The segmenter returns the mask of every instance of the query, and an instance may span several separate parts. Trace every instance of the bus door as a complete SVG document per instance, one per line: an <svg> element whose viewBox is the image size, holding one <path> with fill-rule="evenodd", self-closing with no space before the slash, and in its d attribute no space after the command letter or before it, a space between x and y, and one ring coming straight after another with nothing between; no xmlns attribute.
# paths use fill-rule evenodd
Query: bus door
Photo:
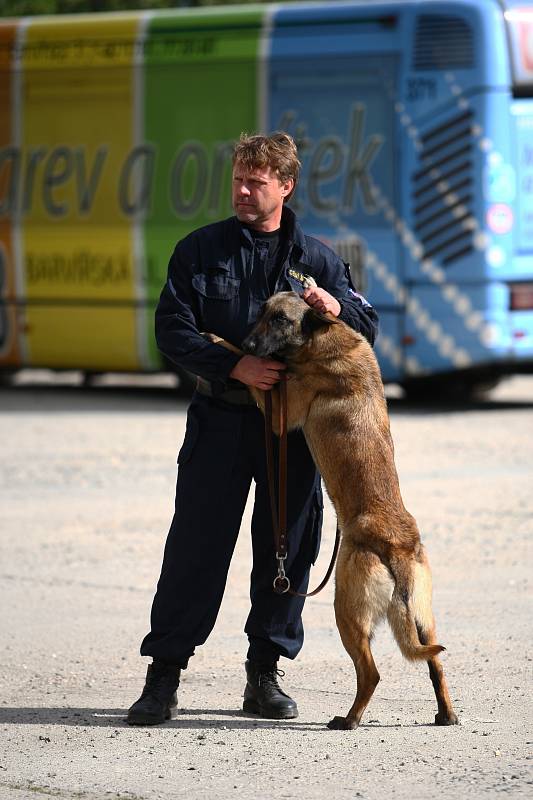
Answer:
<svg viewBox="0 0 533 800"><path fill-rule="evenodd" d="M406 316L406 334L415 368L412 376L470 370L491 370L499 362L508 362L517 355L514 328L509 312L509 281L529 277L527 262L527 232L528 202L519 184L522 168L517 162L517 139L522 145L522 160L527 160L529 108L517 124L517 108L512 99L509 49L501 3L473 1L469 4L449 4L413 5L409 14L409 49L402 89L402 104L412 132L412 147L406 148L402 169L407 223L414 242L405 262L410 296Z"/></svg>

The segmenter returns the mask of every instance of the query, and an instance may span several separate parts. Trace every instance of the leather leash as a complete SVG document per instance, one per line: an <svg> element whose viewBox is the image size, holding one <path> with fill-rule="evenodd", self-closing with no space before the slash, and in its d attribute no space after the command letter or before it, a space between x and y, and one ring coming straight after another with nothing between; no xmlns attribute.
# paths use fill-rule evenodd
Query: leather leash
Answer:
<svg viewBox="0 0 533 800"><path fill-rule="evenodd" d="M324 578L314 590L306 593L294 591L290 586L290 580L285 571L285 562L287 558L287 526L286 517L287 506L286 502L287 492L287 391L286 376L282 374L279 386L265 393L265 440L268 482L276 558L278 565L278 573L273 582L274 591L280 594L288 593L294 596L309 597L318 594L326 585L331 577L340 546L340 531L337 524L335 543L332 556ZM274 475L272 412L272 391L279 391L279 429L278 488L278 504L276 498Z"/></svg>

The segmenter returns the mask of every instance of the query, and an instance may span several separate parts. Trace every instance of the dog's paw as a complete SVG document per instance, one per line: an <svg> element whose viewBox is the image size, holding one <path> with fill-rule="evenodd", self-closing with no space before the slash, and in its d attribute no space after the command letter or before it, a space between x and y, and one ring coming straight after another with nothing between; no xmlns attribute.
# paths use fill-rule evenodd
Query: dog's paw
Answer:
<svg viewBox="0 0 533 800"><path fill-rule="evenodd" d="M357 728L359 726L353 721L351 721L344 717L340 716L335 716L331 721L327 723L327 728L334 730L352 730Z"/></svg>
<svg viewBox="0 0 533 800"><path fill-rule="evenodd" d="M438 713L435 716L435 725L440 726L445 726L458 725L460 724L459 720L457 716L454 712L449 713L451 714L446 715Z"/></svg>

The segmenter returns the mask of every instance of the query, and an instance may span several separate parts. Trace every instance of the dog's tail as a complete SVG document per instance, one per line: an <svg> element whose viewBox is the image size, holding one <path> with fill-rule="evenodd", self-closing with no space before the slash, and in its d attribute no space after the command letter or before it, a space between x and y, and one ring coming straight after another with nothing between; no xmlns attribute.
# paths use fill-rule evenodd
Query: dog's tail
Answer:
<svg viewBox="0 0 533 800"><path fill-rule="evenodd" d="M388 609L388 620L395 638L404 657L409 660L429 660L445 649L442 645L428 642L432 637L434 623L431 605L431 576L427 562L420 563L407 556L396 560L390 567L395 580L395 586Z"/></svg>

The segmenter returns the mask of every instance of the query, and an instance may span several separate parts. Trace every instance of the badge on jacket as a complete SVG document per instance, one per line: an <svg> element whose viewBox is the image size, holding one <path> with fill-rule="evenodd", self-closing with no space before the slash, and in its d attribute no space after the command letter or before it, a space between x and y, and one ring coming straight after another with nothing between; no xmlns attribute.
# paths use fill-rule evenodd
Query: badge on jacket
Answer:
<svg viewBox="0 0 533 800"><path fill-rule="evenodd" d="M315 280L312 276L304 274L292 268L288 269L288 274L293 278L299 281L302 285L304 289L315 287L317 287L317 284Z"/></svg>

